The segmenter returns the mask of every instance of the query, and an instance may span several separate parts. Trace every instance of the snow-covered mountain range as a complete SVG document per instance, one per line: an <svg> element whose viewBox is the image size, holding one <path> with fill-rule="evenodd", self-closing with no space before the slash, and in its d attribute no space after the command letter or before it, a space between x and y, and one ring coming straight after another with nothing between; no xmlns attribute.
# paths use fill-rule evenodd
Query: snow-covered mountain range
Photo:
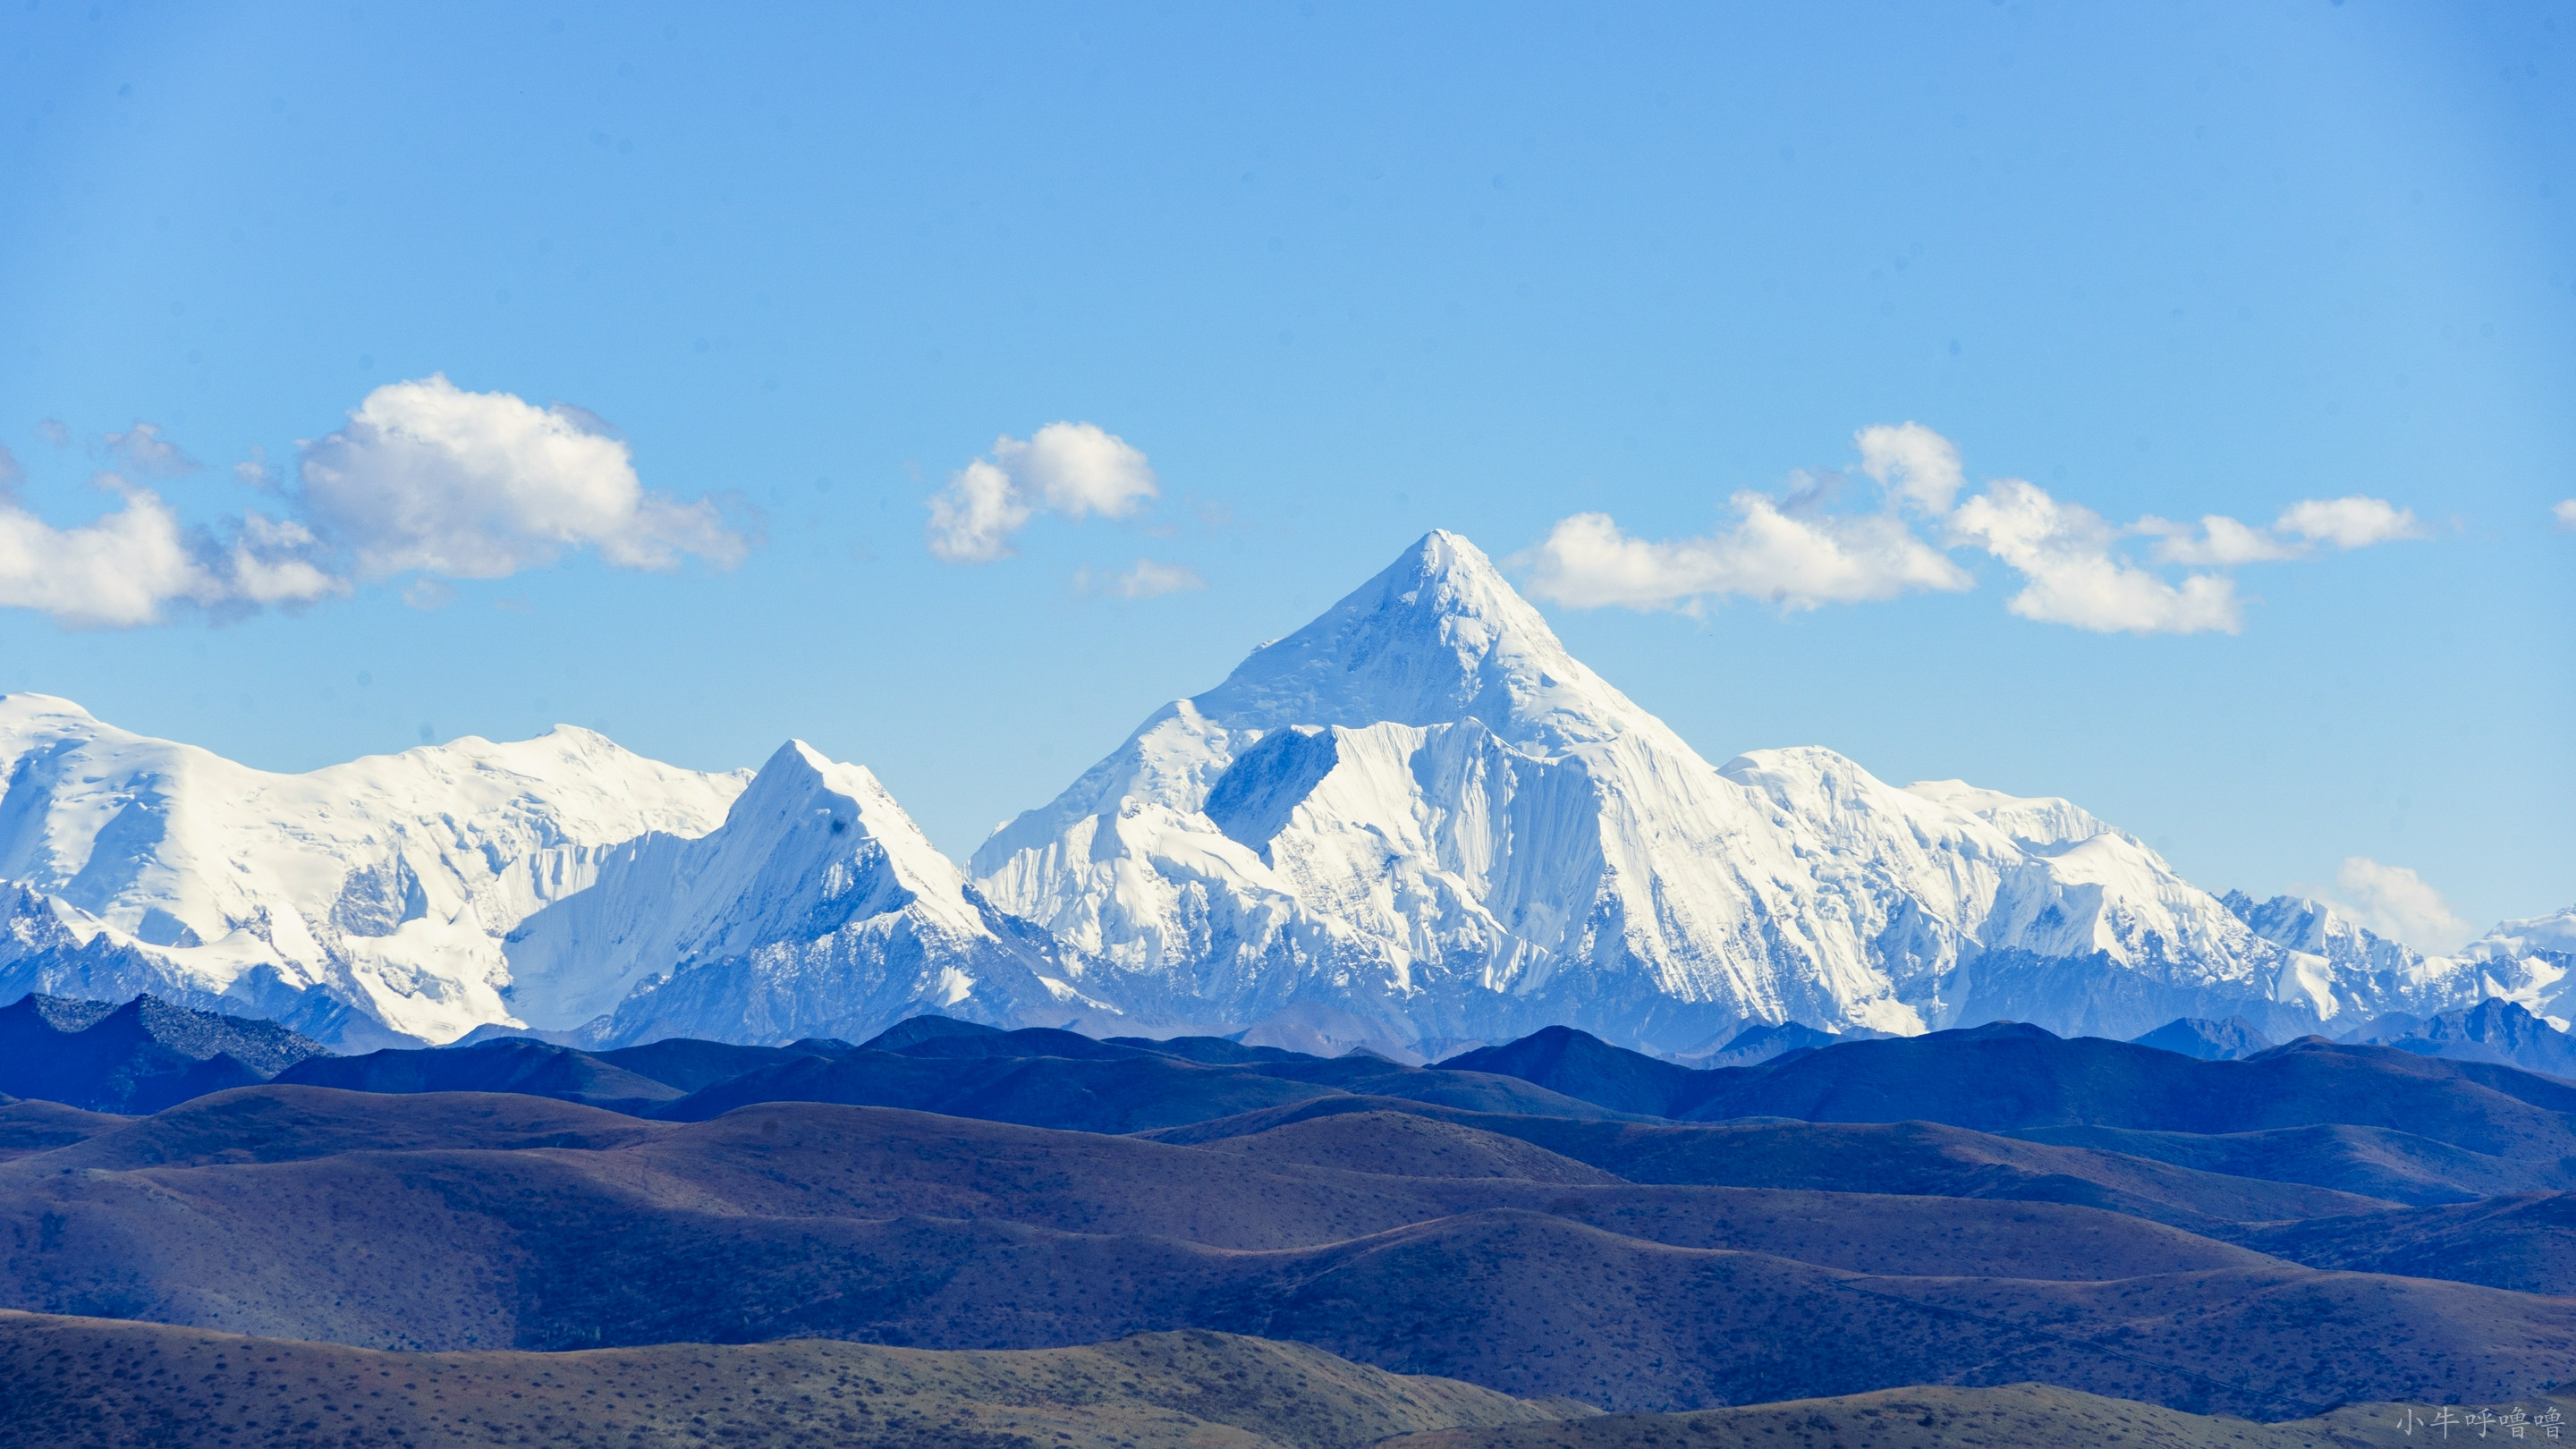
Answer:
<svg viewBox="0 0 2576 1449"><path fill-rule="evenodd" d="M1328 1013L1349 1034L1428 1042L1495 1038L1562 1021L1664 1052L1691 1052L1753 1020L1911 1032L2009 1017L2073 1031L2132 1036L2180 1016L2245 1015L2279 1037L2397 1009L2420 1014L2505 984L2369 937L2367 950L2328 950L2260 923L2185 881L2145 844L2062 800L2012 798L1951 781L1896 788L1823 748L1754 751L1717 766L1564 650L1544 620L1466 539L1435 532L1302 631L1258 650L1214 690L1165 706L1051 804L1008 823L975 853L971 870L993 900L1120 968L1245 1022L1288 1012Z"/></svg>
<svg viewBox="0 0 2576 1449"><path fill-rule="evenodd" d="M611 1044L681 1034L749 1041L861 1035L925 1007L989 1022L1252 1033L1252 1039L1432 1051L1563 1022L1666 1054L1698 1053L1756 1021L1910 1032L2008 1017L2067 1031L2132 1036L2179 1016L2244 1016L2276 1039L2505 996L2561 1023L2576 1012L2576 910L2505 926L2456 957L2423 957L2300 899L2217 898L2183 880L2145 844L2062 800L2013 798L1952 781L1893 787L1826 749L1761 750L1715 765L1576 659L1473 544L1435 532L1303 630L1257 650L1215 689L1164 707L1053 802L1001 827L963 871L937 852L871 774L790 742L756 772L705 774L659 765L571 727L513 745L469 739L285 777L112 728L58 698L0 695L0 1001L27 991L115 999L138 993L276 1018L345 1048L521 1027Z"/></svg>

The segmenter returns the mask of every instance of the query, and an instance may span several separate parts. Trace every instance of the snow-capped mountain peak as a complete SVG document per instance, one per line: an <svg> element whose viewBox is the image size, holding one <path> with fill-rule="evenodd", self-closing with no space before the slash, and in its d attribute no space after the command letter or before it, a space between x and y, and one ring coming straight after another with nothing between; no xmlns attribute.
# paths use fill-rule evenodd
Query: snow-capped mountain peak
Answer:
<svg viewBox="0 0 2576 1449"><path fill-rule="evenodd" d="M2053 797L2018 797L1953 780L1919 781L1904 787L1906 792L1990 822L2024 849L2046 853L2104 835L2117 835L2135 845L2140 842L2064 799Z"/></svg>
<svg viewBox="0 0 2576 1449"><path fill-rule="evenodd" d="M340 1040L353 1021L372 1031L442 1041L505 1014L497 991L508 980L499 938L539 908L589 885L602 852L646 833L698 834L715 826L750 774L685 771L631 754L593 731L563 726L533 739L500 744L474 737L289 775L251 769L201 749L119 730L52 696L0 695L0 869L18 904L0 924L0 991L125 997L144 991L181 1004L269 1014L312 1034Z"/></svg>
<svg viewBox="0 0 2576 1449"><path fill-rule="evenodd" d="M861 1039L923 1008L983 1021L1026 1024L1037 1011L1052 1025L1073 1016L1119 1014L1077 986L1084 967L1042 933L1002 915L976 894L866 767L832 761L799 740L772 754L716 829L696 838L653 834L628 843L603 860L593 887L531 918L509 941L510 1007L525 1024L611 1045L680 1034L766 1042L835 1035Z"/></svg>
<svg viewBox="0 0 2576 1449"><path fill-rule="evenodd" d="M1216 688L1163 708L1052 803L1013 820L977 850L971 869L991 898L1131 973L1161 980L1237 1023L1302 1004L1380 1022L1392 1040L1490 1034L1561 1020L1676 1051L1749 1021L1799 1020L1907 1032L2002 1014L2078 1030L2135 1032L2235 1001L2283 1028L2367 1004L2180 877L2146 844L2062 800L2013 797L1952 781L1896 789L1829 749L1756 750L1719 768L1565 650L1543 618L1466 539L1434 532L1296 634L1258 649Z"/></svg>
<svg viewBox="0 0 2576 1449"><path fill-rule="evenodd" d="M1270 730L1290 723L1361 726L1383 722L1426 726L1474 718L1512 744L1554 751L1659 723L1565 650L1543 617L1511 587L1484 552L1458 534L1435 530L1298 632L1255 650L1223 683L1190 701L1200 715L1233 730Z"/></svg>

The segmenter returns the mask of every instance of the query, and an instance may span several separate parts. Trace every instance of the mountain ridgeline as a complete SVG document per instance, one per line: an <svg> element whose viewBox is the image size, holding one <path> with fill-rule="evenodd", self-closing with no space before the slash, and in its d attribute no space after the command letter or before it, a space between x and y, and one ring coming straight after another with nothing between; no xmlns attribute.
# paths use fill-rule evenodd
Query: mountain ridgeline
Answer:
<svg viewBox="0 0 2576 1449"><path fill-rule="evenodd" d="M2011 797L1950 780L1895 787L1823 748L1759 750L1716 764L1578 660L1473 544L1433 532L1302 630L1258 649L1214 689L1163 706L1051 802L1002 825L963 869L938 853L872 774L790 741L756 771L708 774L659 765L569 726L528 742L456 741L287 777L115 729L58 698L0 695L0 1000L28 993L118 1002L145 993L182 1008L267 1019L341 1051L447 1043L493 1028L608 1049L676 1036L775 1046L812 1038L862 1039L923 1010L1004 1026L1076 1026L1101 1035L1208 1035L1323 1052L1360 1044L1409 1061L1445 1056L1561 1024L1697 1066L1741 1065L1745 1049L1945 1029L2002 1019L2125 1039L2180 1018L2232 1024L2225 1042L2397 1034L2495 999L2562 1027L2576 1001L2576 910L2504 925L2456 957L2424 957L2303 900L2217 897L2185 881L2145 843L2063 800ZM2459 1039L2521 1059L2484 1025Z"/></svg>

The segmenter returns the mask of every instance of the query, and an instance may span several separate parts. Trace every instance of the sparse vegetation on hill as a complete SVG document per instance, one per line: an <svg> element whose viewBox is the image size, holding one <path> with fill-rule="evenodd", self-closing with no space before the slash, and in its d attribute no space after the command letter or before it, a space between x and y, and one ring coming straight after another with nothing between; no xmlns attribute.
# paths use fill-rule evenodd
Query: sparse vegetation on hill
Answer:
<svg viewBox="0 0 2576 1449"><path fill-rule="evenodd" d="M1387 1374L1308 1347L1208 1332L1157 1333L1094 1346L1021 1352L937 1352L807 1340L749 1346L682 1344L575 1353L397 1354L142 1324L0 1313L0 1442L95 1449L352 1449L449 1443L624 1449L829 1445L839 1449L1353 1449L1422 1429L1535 1422L1590 1412L1574 1403L1529 1403L1453 1381Z"/></svg>

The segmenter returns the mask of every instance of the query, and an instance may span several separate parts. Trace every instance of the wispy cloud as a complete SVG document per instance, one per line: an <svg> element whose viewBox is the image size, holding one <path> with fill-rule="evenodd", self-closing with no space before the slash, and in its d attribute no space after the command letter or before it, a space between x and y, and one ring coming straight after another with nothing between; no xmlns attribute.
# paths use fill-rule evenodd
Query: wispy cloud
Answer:
<svg viewBox="0 0 2576 1449"><path fill-rule="evenodd" d="M1039 514L1051 512L1076 521L1093 514L1114 518L1130 516L1158 495L1157 480L1143 452L1092 423L1058 422L1041 428L1025 441L1002 435L985 456L970 462L929 499L928 545L934 556L951 563L988 563L1012 554L1011 538Z"/></svg>
<svg viewBox="0 0 2576 1449"><path fill-rule="evenodd" d="M2342 861L2332 889L2294 884L2292 891L2321 900L2366 929L2429 954L2444 954L2458 949L2478 934L2475 925L2454 913L2444 895L2410 868L2383 864L2365 856L2351 856Z"/></svg>
<svg viewBox="0 0 2576 1449"><path fill-rule="evenodd" d="M178 476L197 470L201 465L174 444L162 437L158 426L147 422L137 422L125 432L105 434L103 441L109 453L123 462L129 471L162 476Z"/></svg>
<svg viewBox="0 0 2576 1449"><path fill-rule="evenodd" d="M2576 498L2570 498L2553 505L2552 513L2558 527L2563 531L2576 532Z"/></svg>
<svg viewBox="0 0 2576 1449"><path fill-rule="evenodd" d="M1185 566L1140 557L1127 568L1106 574L1096 573L1086 567L1076 569L1073 584L1077 592L1135 600L1152 598L1175 593L1202 590L1207 587L1207 580L1196 571Z"/></svg>
<svg viewBox="0 0 2576 1449"><path fill-rule="evenodd" d="M1864 428L1854 436L1863 472L1880 487L1875 507L1858 512L1830 508L1834 489L1809 476L1784 495L1738 492L1730 501L1739 521L1705 536L1657 542L1628 536L1604 513L1576 514L1557 523L1539 545L1513 558L1542 598L1580 607L1699 610L1709 601L1740 595L1795 609L1971 588L1974 580L1949 555L1958 548L1979 550L2020 574L2024 584L2006 603L2016 616L2102 632L2161 633L2238 632L2244 607L2231 576L2205 571L2168 576L2148 564L2205 570L2310 557L2320 552L2428 536L2415 514L2379 499L2357 496L2292 503L2266 528L2211 514L2194 526L2149 516L2124 527L2022 479L2002 478L1961 502L1967 479L1957 447L1929 427L1909 422ZM2125 554L2122 539L2151 538L2147 566Z"/></svg>

